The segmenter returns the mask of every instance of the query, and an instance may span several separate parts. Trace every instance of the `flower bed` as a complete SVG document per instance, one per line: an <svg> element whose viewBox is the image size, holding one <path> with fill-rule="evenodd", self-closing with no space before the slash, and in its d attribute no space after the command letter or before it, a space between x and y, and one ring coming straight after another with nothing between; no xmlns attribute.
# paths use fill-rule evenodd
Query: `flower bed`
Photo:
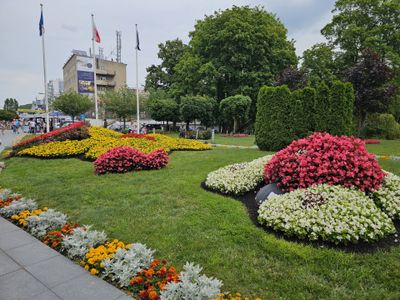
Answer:
<svg viewBox="0 0 400 300"><path fill-rule="evenodd" d="M145 134L129 133L128 134L124 134L120 137L123 138L141 138L153 141L155 141L155 138L147 135Z"/></svg>
<svg viewBox="0 0 400 300"><path fill-rule="evenodd" d="M365 144L380 144L380 140L374 139L368 139L364 140Z"/></svg>
<svg viewBox="0 0 400 300"><path fill-rule="evenodd" d="M400 219L400 177L389 172L386 172L387 174L382 185L378 190L374 192L372 196L377 204L387 215L393 219Z"/></svg>
<svg viewBox="0 0 400 300"><path fill-rule="evenodd" d="M74 123L65 127L63 127L47 133L39 135L33 137L22 141L13 146L13 151L18 151L25 148L31 147L38 144L43 143L55 141L72 140L79 140L83 139L88 138L88 133L87 126L85 126L85 121L79 121L81 122Z"/></svg>
<svg viewBox="0 0 400 300"><path fill-rule="evenodd" d="M284 192L291 191L300 188L306 188L313 185L325 183L350 187L354 186L363 191L370 192L377 190L383 180L385 175L379 165L375 156L367 152L363 141L356 138L343 136L339 137L323 133L316 133L308 137L295 141L287 147L280 151L266 164L264 173L265 183L276 183Z"/></svg>
<svg viewBox="0 0 400 300"><path fill-rule="evenodd" d="M272 158L272 155L268 155L249 162L239 163L226 166L210 173L208 175L204 184L209 188L215 190L221 193L237 195L243 194L253 189L263 182L263 172L265 164Z"/></svg>
<svg viewBox="0 0 400 300"><path fill-rule="evenodd" d="M50 142L44 143L45 139L39 138L41 136L35 137L39 141L43 142L41 144L16 151L16 155L23 156L30 156L42 158L52 158L77 156L84 154L86 159L95 160L112 148L123 146L131 147L145 153L149 153L161 148L168 152L175 150L187 150L191 151L212 149L211 147L201 142L182 139L177 139L157 134L145 135L145 138L131 135L129 138L120 138L125 136L122 134L108 129L97 127L90 127L87 129L89 138L81 140L70 140Z"/></svg>
<svg viewBox="0 0 400 300"><path fill-rule="evenodd" d="M93 230L88 226L80 226L67 223L67 217L63 214L54 210L45 208L38 210L36 202L22 198L18 195L12 194L10 190L1 190L0 198L5 199L14 196L14 200L6 204L0 210L0 215L9 218L17 224L40 239L46 244L74 260L91 273L106 279L111 283L122 288L136 299L147 299L151 300L162 299L166 300L185 299L198 299L211 300L221 296L221 290L222 282L218 280L201 274L201 267L189 262L185 265L182 272L177 272L175 267L167 265L166 261L160 261L153 256L155 251L140 243L128 244L118 240L107 241L106 233ZM31 209L23 209L29 206Z"/></svg>
<svg viewBox="0 0 400 300"><path fill-rule="evenodd" d="M367 197L363 192L338 186L332 186L324 184L304 189L300 189L281 195L272 197L260 205L259 214L259 222L278 231L283 232L288 235L311 240L319 240L331 242L336 244L343 243L356 243L360 241L364 241L369 242L376 241L396 231L393 223L390 218L377 207L371 198Z"/></svg>
<svg viewBox="0 0 400 300"><path fill-rule="evenodd" d="M135 170L152 169L159 169L167 165L168 161L168 154L162 149L158 149L148 154L142 152L130 147L117 147L109 150L103 154L94 162L96 174L115 173L122 173L131 171Z"/></svg>

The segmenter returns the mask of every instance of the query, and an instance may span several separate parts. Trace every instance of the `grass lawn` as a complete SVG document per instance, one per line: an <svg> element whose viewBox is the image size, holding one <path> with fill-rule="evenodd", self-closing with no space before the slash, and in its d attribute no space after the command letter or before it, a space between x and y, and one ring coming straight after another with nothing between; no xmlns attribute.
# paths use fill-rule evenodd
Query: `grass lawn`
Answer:
<svg viewBox="0 0 400 300"><path fill-rule="evenodd" d="M43 160L27 158L14 158L7 161L7 167L0 175L0 185L38 200L40 205L55 208L68 214L72 220L84 224L94 224L94 228L105 230L110 237L130 242L141 242L157 250L156 255L180 267L188 260L202 265L206 274L224 280L224 290L239 291L243 294L257 293L264 299L400 299L400 247L371 254L354 254L332 249L316 248L279 239L254 226L248 217L245 207L238 201L202 190L200 184L209 172L230 163L254 159L265 154L257 150L247 149L216 149L203 152L173 152L169 166L162 170L100 176L94 176L92 163L75 159L53 160ZM381 161L384 168L400 174L400 161Z"/></svg>
<svg viewBox="0 0 400 300"><path fill-rule="evenodd" d="M366 145L369 152L370 152L381 155L391 155L400 156L400 140L380 140L380 144L370 144Z"/></svg>

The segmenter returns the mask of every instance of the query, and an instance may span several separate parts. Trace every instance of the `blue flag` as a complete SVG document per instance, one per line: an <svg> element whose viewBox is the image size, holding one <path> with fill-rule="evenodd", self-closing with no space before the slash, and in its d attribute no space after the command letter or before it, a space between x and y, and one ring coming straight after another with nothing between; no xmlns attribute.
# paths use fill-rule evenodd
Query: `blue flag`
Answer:
<svg viewBox="0 0 400 300"><path fill-rule="evenodd" d="M137 24L136 26L136 49L140 51L141 51L139 41L139 35L137 27Z"/></svg>
<svg viewBox="0 0 400 300"><path fill-rule="evenodd" d="M39 30L40 36L42 36L44 32L44 24L43 11L41 11L41 13L39 25Z"/></svg>

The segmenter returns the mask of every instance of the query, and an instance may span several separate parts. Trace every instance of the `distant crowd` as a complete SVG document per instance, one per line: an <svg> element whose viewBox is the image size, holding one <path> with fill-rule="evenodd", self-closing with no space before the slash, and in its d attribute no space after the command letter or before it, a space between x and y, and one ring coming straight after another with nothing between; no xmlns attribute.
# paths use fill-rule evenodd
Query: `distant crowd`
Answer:
<svg viewBox="0 0 400 300"><path fill-rule="evenodd" d="M44 133L46 130L46 124L47 123L42 120L36 120L36 121L32 119L28 120L13 119L12 121L0 121L0 130L2 135L6 134L5 133L5 130L11 130L15 134L20 134L21 132L25 133L36 134Z"/></svg>

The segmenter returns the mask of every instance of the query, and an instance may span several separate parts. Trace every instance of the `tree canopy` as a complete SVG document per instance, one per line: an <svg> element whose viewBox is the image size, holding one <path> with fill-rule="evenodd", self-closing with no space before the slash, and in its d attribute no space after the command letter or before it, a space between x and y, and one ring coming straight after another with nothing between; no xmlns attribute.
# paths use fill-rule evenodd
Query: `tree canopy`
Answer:
<svg viewBox="0 0 400 300"><path fill-rule="evenodd" d="M3 105L4 110L9 111L17 111L19 105L17 100L13 98L6 98L4 102L4 107Z"/></svg>
<svg viewBox="0 0 400 300"><path fill-rule="evenodd" d="M69 92L66 92L59 96L53 103L53 108L57 110L61 111L67 115L71 116L73 121L77 115L87 112L89 109L93 107L93 102L89 98L89 97L85 95L79 94L73 91Z"/></svg>
<svg viewBox="0 0 400 300"><path fill-rule="evenodd" d="M107 91L102 98L104 99L105 110L114 114L117 118L122 118L124 122L125 127L125 122L127 117L132 116L137 113L136 101L136 97L134 92L126 87L119 88L121 89Z"/></svg>
<svg viewBox="0 0 400 300"><path fill-rule="evenodd" d="M384 0L380 1L374 0L337 0L333 12L335 13L331 22L324 27L321 32L329 41L332 46L340 48L340 61L346 67L350 67L359 60L362 51L367 48L373 49L376 52L384 59L390 61L396 68L400 66L400 1L396 0Z"/></svg>
<svg viewBox="0 0 400 300"><path fill-rule="evenodd" d="M213 121L213 115L214 111L215 101L209 98L200 96L186 96L188 97L183 97L181 102L180 109L181 117L183 121L187 123L187 129L189 129L189 123L197 119L201 121L202 125L208 126L212 125Z"/></svg>
<svg viewBox="0 0 400 300"><path fill-rule="evenodd" d="M251 103L252 102L250 97L241 95L234 95L236 96L231 96L224 99L220 102L220 111L224 119L229 122L233 122L233 133L237 133L236 132L239 122L244 122L248 119Z"/></svg>

